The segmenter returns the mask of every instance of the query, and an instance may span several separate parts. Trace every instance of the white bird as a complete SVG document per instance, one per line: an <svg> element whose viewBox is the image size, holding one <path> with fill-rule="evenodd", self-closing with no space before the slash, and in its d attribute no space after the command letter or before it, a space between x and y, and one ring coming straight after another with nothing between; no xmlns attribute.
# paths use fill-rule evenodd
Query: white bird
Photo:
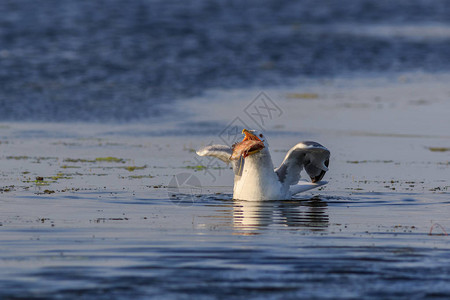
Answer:
<svg viewBox="0 0 450 300"><path fill-rule="evenodd" d="M254 130L247 130L245 129L241 132L245 135L244 140L230 147L225 145L214 145L203 147L196 152L200 156L213 156L227 163L231 163L235 174L233 194L233 198L237 200L248 200L252 201L267 200L282 200L291 199L292 195L318 187L327 183L321 180L328 170L330 151L319 143L309 141L301 142L297 144L289 150L280 166L274 169L269 150L269 146L265 137L261 132ZM311 179L311 182L300 180L300 172L304 169Z"/></svg>

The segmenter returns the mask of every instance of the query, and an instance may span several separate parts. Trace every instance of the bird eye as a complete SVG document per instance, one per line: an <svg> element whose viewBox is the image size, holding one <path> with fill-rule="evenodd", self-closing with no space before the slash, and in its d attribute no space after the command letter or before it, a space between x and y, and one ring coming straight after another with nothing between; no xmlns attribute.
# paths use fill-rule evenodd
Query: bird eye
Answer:
<svg viewBox="0 0 450 300"><path fill-rule="evenodd" d="M262 134L258 134L260 135L258 136L262 138L264 136Z"/></svg>

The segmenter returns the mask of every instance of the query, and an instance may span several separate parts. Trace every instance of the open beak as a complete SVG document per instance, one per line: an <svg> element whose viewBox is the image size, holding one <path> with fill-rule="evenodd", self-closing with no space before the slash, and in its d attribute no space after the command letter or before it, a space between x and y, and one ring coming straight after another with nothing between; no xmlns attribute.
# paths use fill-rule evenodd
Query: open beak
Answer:
<svg viewBox="0 0 450 300"><path fill-rule="evenodd" d="M244 141L251 140L260 141L261 143L261 140L255 135L250 131L246 129L243 129L242 132L242 134L245 134L245 136L243 140Z"/></svg>
<svg viewBox="0 0 450 300"><path fill-rule="evenodd" d="M256 136L251 132L245 129L241 132L245 135L244 139L240 142L234 145L233 146L233 152L230 158L232 161L241 157L245 158L251 155L259 152L265 147L263 142Z"/></svg>

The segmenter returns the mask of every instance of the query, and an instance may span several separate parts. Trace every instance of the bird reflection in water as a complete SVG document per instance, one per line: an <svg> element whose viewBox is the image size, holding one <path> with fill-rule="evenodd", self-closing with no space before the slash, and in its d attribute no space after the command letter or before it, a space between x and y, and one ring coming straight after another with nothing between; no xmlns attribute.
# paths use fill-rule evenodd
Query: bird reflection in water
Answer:
<svg viewBox="0 0 450 300"><path fill-rule="evenodd" d="M307 200L270 201L239 201L235 200L233 204L233 226L238 229L249 231L263 229L271 225L294 227L314 231L323 231L329 226L329 218L326 212L327 208L327 203L319 198L315 197Z"/></svg>

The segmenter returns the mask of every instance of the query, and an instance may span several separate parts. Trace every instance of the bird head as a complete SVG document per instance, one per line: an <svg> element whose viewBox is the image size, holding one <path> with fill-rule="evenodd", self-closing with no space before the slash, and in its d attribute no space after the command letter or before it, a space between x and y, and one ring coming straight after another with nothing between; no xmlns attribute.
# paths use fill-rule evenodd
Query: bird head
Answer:
<svg viewBox="0 0 450 300"><path fill-rule="evenodd" d="M268 144L267 141L263 133L257 130L251 130L243 129L241 133L245 135L243 141L248 140L254 140L261 141L267 148Z"/></svg>
<svg viewBox="0 0 450 300"><path fill-rule="evenodd" d="M268 146L267 142L263 134L256 130L251 130L243 129L241 133L245 135L242 141L237 143L233 145L233 152L230 158L232 160L238 159L241 157L245 158L251 155L258 153Z"/></svg>

